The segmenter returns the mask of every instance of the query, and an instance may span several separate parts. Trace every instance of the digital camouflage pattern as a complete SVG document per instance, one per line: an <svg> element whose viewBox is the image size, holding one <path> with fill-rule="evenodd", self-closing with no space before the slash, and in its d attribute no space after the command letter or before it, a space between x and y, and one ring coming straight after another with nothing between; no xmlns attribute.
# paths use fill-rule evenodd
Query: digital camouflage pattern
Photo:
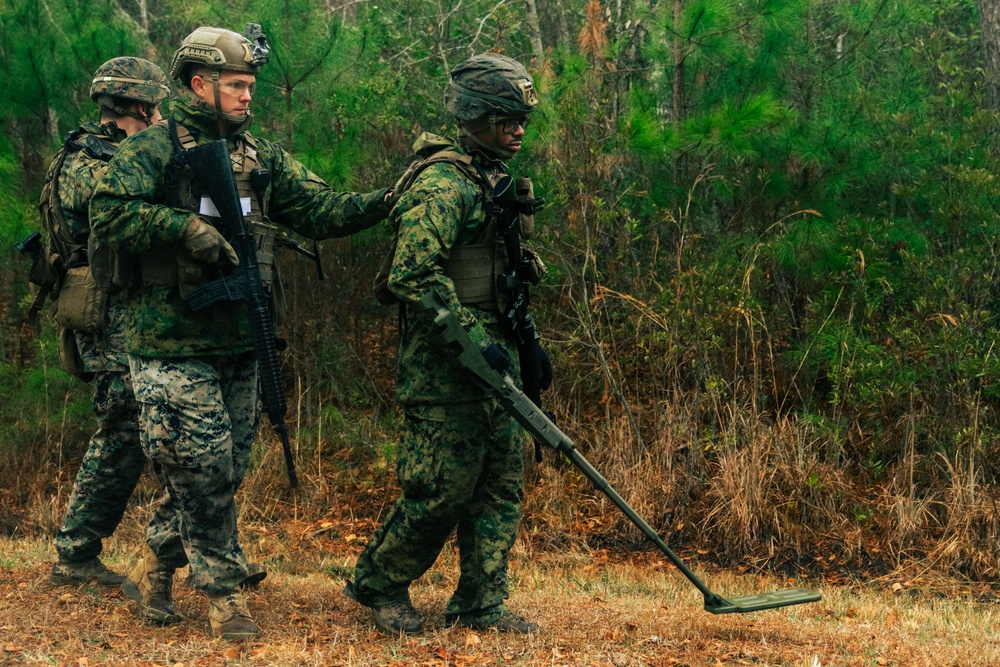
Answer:
<svg viewBox="0 0 1000 667"><path fill-rule="evenodd" d="M140 403L143 446L165 491L147 530L147 543L158 561L173 569L189 561L193 586L211 595L228 594L247 578L246 559L239 545L234 497L246 474L253 437L259 421L257 368L244 302L220 304L196 315L180 296L178 286L145 284L129 292L126 341L137 399ZM176 151L166 122L125 139L91 200L91 223L94 235L114 250L137 254L155 248L180 261L184 235L194 213L168 205L168 163ZM336 192L277 145L263 139L254 139L257 165L269 171L269 182L258 198L263 213L307 237L319 239L350 234L371 227L387 215L386 189L366 195ZM171 105L171 117L190 132L198 145L224 138L232 154L240 134L246 133L253 119L249 115L238 125L222 124L226 131L222 137L215 109L186 89Z"/></svg>
<svg viewBox="0 0 1000 667"><path fill-rule="evenodd" d="M445 91L444 100L445 108L461 123L472 121L493 113L515 115L526 115L535 109L538 101L531 77L520 63L513 59L497 53L485 53L462 62L451 71L451 78Z"/></svg>
<svg viewBox="0 0 1000 667"><path fill-rule="evenodd" d="M54 544L60 560L67 562L86 561L99 555L102 550L102 540L111 536L121 521L130 498L146 465L146 459L141 446L138 420L139 410L133 394L130 376L127 371L98 371L91 383L94 390L93 407L99 426L91 438L76 476L62 525L56 533Z"/></svg>
<svg viewBox="0 0 1000 667"><path fill-rule="evenodd" d="M140 445L138 420L139 409L134 397L124 348L124 314L121 296L112 296L109 300L103 331L97 334L74 331L84 370L93 374L93 409L98 421L98 428L91 438L77 474L62 525L55 536L55 547L60 559L67 562L80 562L101 554L103 540L112 534L122 519L128 502L145 466L145 458ZM89 235L88 212L90 196L107 167L107 162L80 150L67 157L58 176L60 198L66 223L74 242L86 246ZM90 122L81 126L78 141L85 142L88 136L105 138L113 144L125 139L125 132L112 122L101 124ZM52 163L58 164L59 154Z"/></svg>
<svg viewBox="0 0 1000 667"><path fill-rule="evenodd" d="M238 540L235 495L248 470L253 439L259 421L256 360L251 356L228 356L211 358L165 360L130 356L136 398L141 406L142 446L165 490L147 529L147 545L166 569L172 570L190 563L192 586L212 594L234 590L247 576L247 562Z"/></svg>
<svg viewBox="0 0 1000 667"><path fill-rule="evenodd" d="M397 246L388 282L389 289L405 304L416 305L425 294L436 291L444 297L475 343L483 347L492 342L504 344L506 337L501 331L497 314L461 304L456 296L454 282L444 272L443 266L453 247L480 244L494 238L497 234L487 219L481 188L452 164L435 164L424 170L397 203L389 219L397 229ZM398 351L396 373L396 399L402 406L423 405L486 400L487 394L461 370L442 365L434 343L430 342L426 312L408 308ZM475 158L488 172L505 170L502 164L476 151ZM464 147L455 145L455 152L469 154ZM513 343L507 342L508 353L515 350Z"/></svg>
<svg viewBox="0 0 1000 667"><path fill-rule="evenodd" d="M164 205L167 188L167 164L175 150L165 123L153 126L124 140L91 199L91 225L98 238L115 250L138 254L157 246L179 247L193 213ZM175 287L144 285L129 300L127 311L126 349L129 353L158 358L239 354L252 351L246 309L242 302L222 304L195 315ZM270 182L262 196L262 208L271 219L309 238L320 239L348 235L373 226L389 213L384 199L387 189L365 194L337 192L273 142L255 137L260 166L270 171ZM214 109L186 90L171 103L170 116L197 135L199 144L221 138ZM249 130L250 117L226 136L232 150L235 135Z"/></svg>
<svg viewBox="0 0 1000 667"><path fill-rule="evenodd" d="M115 97L158 105L166 99L170 92L168 80L162 70L156 65L145 59L133 57L119 57L110 60L101 65L95 73L90 90L90 98L101 106L110 106L101 103L103 97Z"/></svg>
<svg viewBox="0 0 1000 667"><path fill-rule="evenodd" d="M58 176L59 195L69 234L74 242L86 246L90 235L89 212L89 200L108 167L108 161L94 157L84 150L78 150L67 157ZM86 145L88 136L103 138L112 144L118 144L126 138L126 133L113 122L102 123L86 122L80 128L80 133L75 140L80 144ZM54 158L52 163L53 167L57 164L63 149ZM55 174L50 174L46 178L47 182Z"/></svg>
<svg viewBox="0 0 1000 667"><path fill-rule="evenodd" d="M397 245L387 285L404 305L396 367L396 396L406 415L399 442L397 472L401 493L391 512L366 545L357 562L354 579L345 587L345 594L370 607L409 600L408 585L432 566L451 532L457 529L461 568L460 581L446 609L449 619L490 623L509 613L506 609L508 555L517 533L521 515L523 454L521 429L490 396L467 377L466 373L440 361L442 356L431 336L429 313L416 305L427 293L438 291L480 348L494 342L506 348L517 372L514 340L498 323L498 314L461 304L444 266L453 248L495 241L496 231L485 210L482 189L452 164L441 163L425 168L397 203L390 218L397 226ZM475 151L474 158L489 172L505 172L503 164ZM467 155L465 147L455 146L455 150Z"/></svg>
<svg viewBox="0 0 1000 667"><path fill-rule="evenodd" d="M345 591L350 597L371 607L409 599L408 586L433 564L452 531L456 529L460 556L460 579L446 609L446 619L478 624L493 622L506 613L508 555L517 535L523 499L522 483L523 453L521 429L494 400L452 405L408 409L399 442L397 473L402 493L357 560L354 580Z"/></svg>

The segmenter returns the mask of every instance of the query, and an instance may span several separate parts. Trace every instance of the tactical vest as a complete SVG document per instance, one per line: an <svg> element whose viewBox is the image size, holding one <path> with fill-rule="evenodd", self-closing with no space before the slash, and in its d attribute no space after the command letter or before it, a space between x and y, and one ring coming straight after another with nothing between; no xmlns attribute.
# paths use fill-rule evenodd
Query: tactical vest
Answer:
<svg viewBox="0 0 1000 667"><path fill-rule="evenodd" d="M260 167L256 143L249 134L241 134L236 137L235 146L230 154L236 186L244 209L244 221L254 238L260 275L265 289L274 286L275 298L278 302L277 276L274 265L274 245L277 228L267 220L263 205L267 183L261 175L268 173ZM196 139L190 130L172 119L161 121L167 128L175 149L167 168L167 205L191 211L220 230L224 236L228 235L210 199L204 196L200 186L191 169L184 164L183 152L196 146ZM140 270L142 282L148 285L177 286L182 297L186 297L193 288L218 277L218 267L195 259L181 242L152 248L140 256Z"/></svg>
<svg viewBox="0 0 1000 667"><path fill-rule="evenodd" d="M482 244L454 246L442 267L443 273L453 280L457 297L462 304L493 311L503 310L506 295L497 291L497 277L508 270L508 260L498 236L496 220L493 214L493 187L504 174L498 170L486 170L470 156L454 151L449 140L425 132L417 140L413 147L419 158L413 161L394 186L390 203L393 207L425 169L435 164L445 163L455 166L461 174L477 185L482 191L484 209L487 213L487 238ZM373 284L373 290L378 301L386 305L399 301L388 288L388 279L393 263L398 237L395 237L387 254L383 260Z"/></svg>
<svg viewBox="0 0 1000 667"><path fill-rule="evenodd" d="M124 272L124 258L102 245L90 234L89 242L79 243L71 235L65 215L59 190L59 180L67 159L82 150L90 158L108 162L118 149L111 136L87 133L79 129L67 135L62 148L54 159L46 176L39 202L40 219L47 235L45 255L32 270L32 281L41 286L56 303L55 319L62 327L93 333L99 331L103 323L107 301L116 274ZM41 304L32 305L32 313L37 313Z"/></svg>

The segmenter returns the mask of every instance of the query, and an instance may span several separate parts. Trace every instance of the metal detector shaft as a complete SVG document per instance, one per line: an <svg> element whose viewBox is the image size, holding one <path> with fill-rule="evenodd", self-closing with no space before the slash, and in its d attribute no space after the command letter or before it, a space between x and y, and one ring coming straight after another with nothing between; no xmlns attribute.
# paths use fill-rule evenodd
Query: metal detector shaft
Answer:
<svg viewBox="0 0 1000 667"><path fill-rule="evenodd" d="M640 529L704 596L704 608L711 613L749 612L821 600L818 592L800 588L730 599L726 599L716 594L670 549L659 535L616 491L577 449L573 441L567 436L516 386L512 378L498 373L491 368L440 295L433 293L420 301L420 306L433 317L432 326L438 339L451 354L449 361L466 369L495 396L504 408L536 441L561 452Z"/></svg>

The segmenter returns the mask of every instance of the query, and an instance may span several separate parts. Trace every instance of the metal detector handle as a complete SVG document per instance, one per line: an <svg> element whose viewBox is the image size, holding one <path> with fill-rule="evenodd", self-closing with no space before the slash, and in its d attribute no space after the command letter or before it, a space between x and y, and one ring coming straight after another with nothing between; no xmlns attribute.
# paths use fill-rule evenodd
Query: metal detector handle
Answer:
<svg viewBox="0 0 1000 667"><path fill-rule="evenodd" d="M451 355L448 361L467 370L486 388L491 391L509 414L539 442L566 455L576 467L630 519L704 595L706 606L722 604L724 600L709 589L680 559L666 544L655 530L635 512L610 484L580 453L571 439L566 435L517 387L509 376L500 374L491 368L441 296L436 291L421 299L420 307L433 313L434 336Z"/></svg>

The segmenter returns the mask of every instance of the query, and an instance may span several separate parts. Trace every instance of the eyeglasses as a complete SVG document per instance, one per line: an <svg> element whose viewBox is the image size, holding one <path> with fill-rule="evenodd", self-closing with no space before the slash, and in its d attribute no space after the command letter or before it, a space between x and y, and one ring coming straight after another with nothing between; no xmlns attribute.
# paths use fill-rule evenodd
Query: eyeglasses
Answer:
<svg viewBox="0 0 1000 667"><path fill-rule="evenodd" d="M248 83L244 81L220 81L219 85L227 90L231 95L238 97L242 96L246 91L253 97L255 90L256 83Z"/></svg>
<svg viewBox="0 0 1000 667"><path fill-rule="evenodd" d="M525 130L526 130L530 123L530 117L524 116L526 117L513 118L497 119L497 125L505 134L512 134L520 127Z"/></svg>

